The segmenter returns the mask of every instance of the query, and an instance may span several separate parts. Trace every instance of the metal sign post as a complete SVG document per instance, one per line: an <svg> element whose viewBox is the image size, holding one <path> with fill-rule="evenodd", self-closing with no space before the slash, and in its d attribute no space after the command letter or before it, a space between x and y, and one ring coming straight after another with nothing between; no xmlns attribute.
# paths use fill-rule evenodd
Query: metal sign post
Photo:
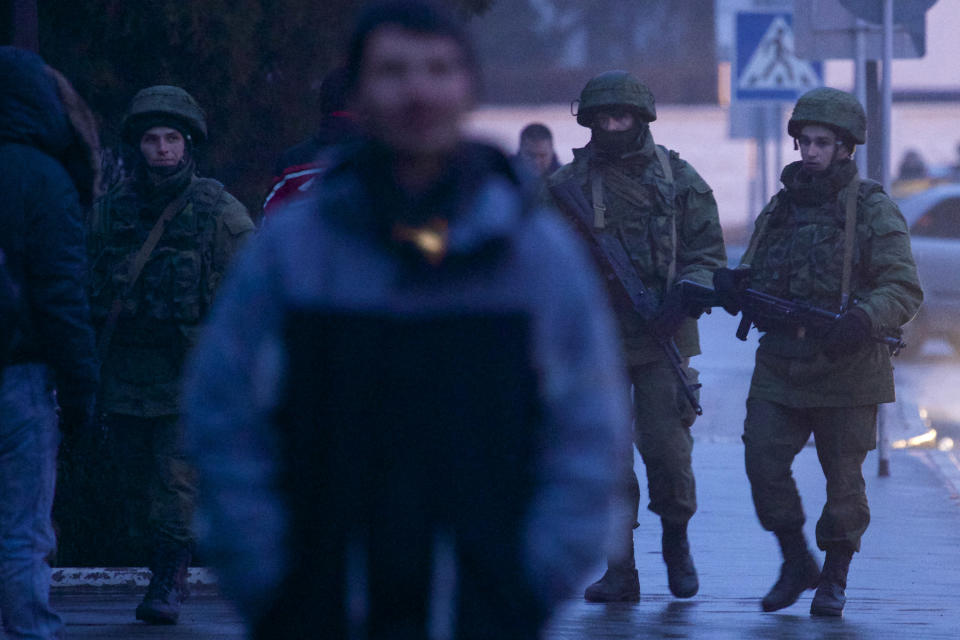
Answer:
<svg viewBox="0 0 960 640"><path fill-rule="evenodd" d="M889 111L891 100L887 95L892 58L923 58L926 49L925 14L938 0L801 0L794 0L798 55L822 59L853 59L855 63L855 94L869 112L875 104L880 117L869 121L867 146L855 156L861 173L889 187L891 168L889 145L890 126ZM871 74L881 60L883 80L878 85L876 77Z"/></svg>
<svg viewBox="0 0 960 640"><path fill-rule="evenodd" d="M893 0L884 0L883 15L883 29L882 100L882 158L881 181L886 192L890 193L891 157L892 105L892 70L893 48Z"/></svg>

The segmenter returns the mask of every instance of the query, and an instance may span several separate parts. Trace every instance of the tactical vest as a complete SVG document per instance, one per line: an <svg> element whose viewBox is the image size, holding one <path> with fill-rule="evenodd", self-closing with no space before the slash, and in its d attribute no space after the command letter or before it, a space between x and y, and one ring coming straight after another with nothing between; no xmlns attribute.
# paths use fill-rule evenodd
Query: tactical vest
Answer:
<svg viewBox="0 0 960 640"><path fill-rule="evenodd" d="M839 312L845 238L845 196L848 188L843 188L836 198L818 206L797 206L782 189L761 214L764 222L755 239L755 248L751 262L752 272L750 285L754 288L785 299L801 301ZM860 179L856 220L858 231L854 238L862 238L863 213L861 205L864 199L881 188L878 183ZM861 253L860 242L855 240L852 253L852 275L851 290L857 290Z"/></svg>
<svg viewBox="0 0 960 640"><path fill-rule="evenodd" d="M645 285L660 295L673 279L676 267L676 243L677 229L676 190L669 154L657 145L655 159L644 167L642 175L630 175L614 166L590 169L591 200L595 209L595 228L615 233L627 251ZM655 167L660 169L661 175L657 175Z"/></svg>
<svg viewBox="0 0 960 640"><path fill-rule="evenodd" d="M170 222L132 289L124 298L124 305L115 339L121 344L169 344L171 330L199 324L212 299L212 260L218 213L216 205L223 191L223 185L212 179L194 178L188 187L187 202ZM130 182L124 182L98 205L93 232L98 250L91 257L91 307L95 323L102 323L116 297L125 289L130 263L143 244L156 220L140 215L139 199Z"/></svg>

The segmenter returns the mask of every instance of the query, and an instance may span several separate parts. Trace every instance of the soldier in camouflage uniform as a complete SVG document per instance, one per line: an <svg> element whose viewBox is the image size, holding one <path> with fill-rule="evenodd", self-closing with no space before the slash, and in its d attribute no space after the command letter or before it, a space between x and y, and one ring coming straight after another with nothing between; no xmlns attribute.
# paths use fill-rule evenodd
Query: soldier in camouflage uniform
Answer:
<svg viewBox="0 0 960 640"><path fill-rule="evenodd" d="M178 423L181 366L234 252L255 228L245 208L215 180L197 177L193 149L205 140L207 132L203 111L186 91L174 86L153 86L136 94L122 125L123 140L140 151L132 176L120 183L96 203L89 232L91 268L91 304L101 350L102 368L99 407L116 451L123 504L143 505L145 492L149 494L149 525L154 551L151 584L135 615L149 623L175 623L186 591L185 576L195 541L190 526L195 496L195 479L181 452L181 429ZM162 235L148 254L147 238L155 228ZM146 469L147 486L130 481ZM157 220L170 216L163 230ZM130 513L127 523L139 519Z"/></svg>
<svg viewBox="0 0 960 640"><path fill-rule="evenodd" d="M696 320L699 310L685 309L673 285L684 278L703 283L711 283L713 270L727 263L716 205L710 186L677 153L655 144L648 124L656 118L654 99L649 89L625 71L611 71L590 79L580 95L577 123L592 130L588 146L574 150L574 161L556 171L547 180L548 189L572 181L594 208L594 234L611 234L620 240L645 287L663 302L654 323L645 323L625 299L613 297L633 389L634 439L646 467L650 500L648 508L661 517L663 558L667 566L670 591L677 597L692 597L700 586L690 553L686 527L696 508L695 483L691 465L693 439L690 430L696 416L653 333L674 338L692 380L698 373L688 367L690 357L700 353ZM633 528L638 525L639 487L633 468L633 450L624 450L629 471L624 491L631 499L618 514L606 574L584 591L587 601L638 601L640 593L634 558ZM598 266L611 277L609 264Z"/></svg>
<svg viewBox="0 0 960 640"><path fill-rule="evenodd" d="M859 178L852 156L855 145L865 142L865 113L853 95L830 88L818 88L801 96L787 126L801 153L801 160L787 165L780 176L784 186L760 214L750 244L738 270L719 270L714 283L730 311L735 311L737 289L746 286L786 299L805 302L841 314L825 331L760 323L761 336L748 400L744 434L746 468L758 517L763 527L776 535L784 557L779 579L761 603L766 612L791 606L806 589L818 588L811 604L811 615L842 616L848 567L870 519L861 467L867 452L875 447L877 404L894 401L894 383L888 348L870 338L882 330L899 328L917 313L922 297L905 221L897 207L877 183ZM816 528L817 545L827 553L821 574L801 529L806 519L790 469L793 459L813 433L826 482L827 499Z"/></svg>

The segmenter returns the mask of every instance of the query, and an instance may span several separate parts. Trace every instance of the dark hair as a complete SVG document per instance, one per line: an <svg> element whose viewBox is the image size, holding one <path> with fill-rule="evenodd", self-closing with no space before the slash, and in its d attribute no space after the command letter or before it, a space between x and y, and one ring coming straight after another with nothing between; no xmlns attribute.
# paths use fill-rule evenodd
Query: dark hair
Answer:
<svg viewBox="0 0 960 640"><path fill-rule="evenodd" d="M524 127L520 133L520 142L528 141L533 142L546 140L552 142L553 138L551 131L547 126L541 123L531 123Z"/></svg>
<svg viewBox="0 0 960 640"><path fill-rule="evenodd" d="M465 64L477 76L479 69L476 56L470 39L462 22L440 5L429 0L380 0L367 5L360 13L348 45L347 72L347 85L350 90L355 89L360 74L367 41L373 32L382 26L393 26L419 34L448 37L454 40L462 50Z"/></svg>

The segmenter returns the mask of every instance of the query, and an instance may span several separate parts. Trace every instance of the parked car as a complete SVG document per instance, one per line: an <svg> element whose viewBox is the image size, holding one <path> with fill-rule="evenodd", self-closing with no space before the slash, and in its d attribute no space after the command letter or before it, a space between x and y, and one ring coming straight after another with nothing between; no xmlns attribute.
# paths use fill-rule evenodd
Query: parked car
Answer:
<svg viewBox="0 0 960 640"><path fill-rule="evenodd" d="M912 248L924 294L924 303L918 316L905 327L907 350L904 355L917 355L925 340L931 337L945 338L960 355L960 182L933 186L927 190L897 200L910 230Z"/></svg>

